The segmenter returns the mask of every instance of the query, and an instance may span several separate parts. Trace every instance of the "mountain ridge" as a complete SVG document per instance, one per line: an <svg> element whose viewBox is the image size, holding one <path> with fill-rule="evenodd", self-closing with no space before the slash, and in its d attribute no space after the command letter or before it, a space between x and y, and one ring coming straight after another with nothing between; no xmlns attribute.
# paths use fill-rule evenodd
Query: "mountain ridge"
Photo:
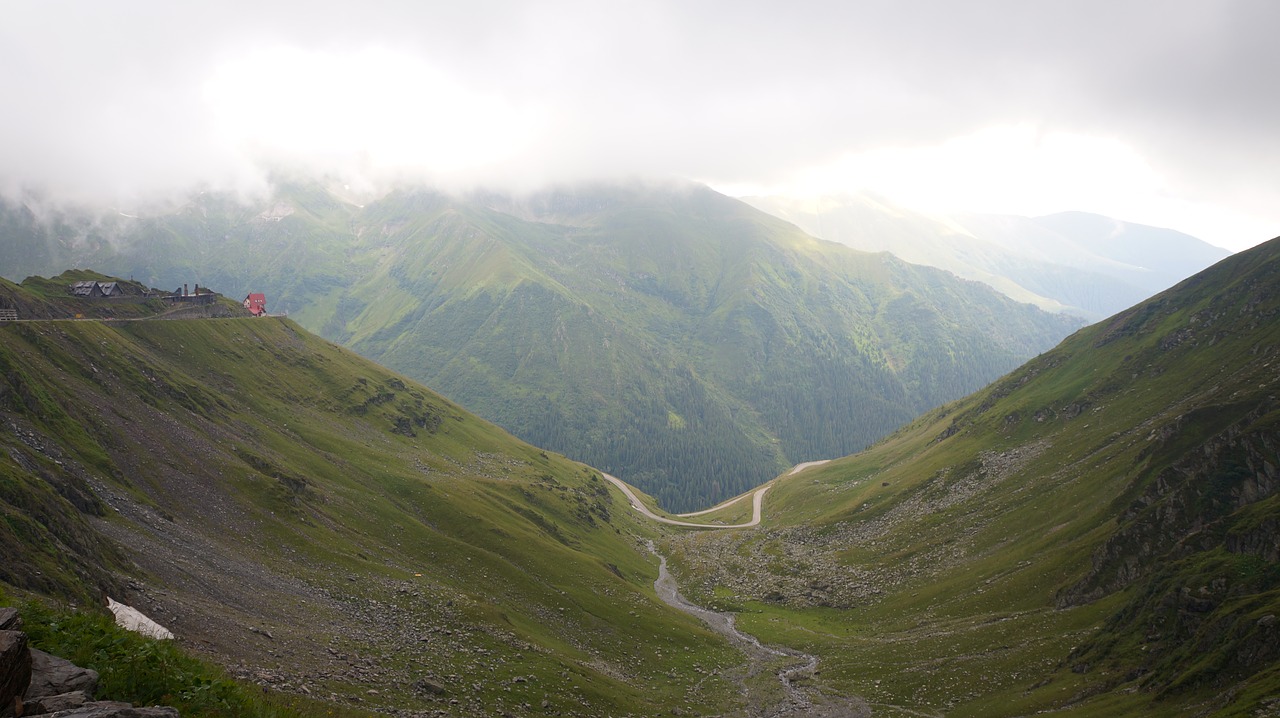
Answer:
<svg viewBox="0 0 1280 718"><path fill-rule="evenodd" d="M1276 542L1279 478L1275 359L1280 353L1280 238L1227 259L1105 322L1091 325L976 394L930 412L861 453L773 483L760 535L688 535L669 542L688 595L706 604L740 611L739 624L763 639L801 648L823 658L829 688L916 712L944 708L953 715L1023 715L1048 709L1072 715L1257 715L1273 709L1278 675L1274 614L1280 609ZM764 560L769 569L752 575L725 568Z"/></svg>
<svg viewBox="0 0 1280 718"><path fill-rule="evenodd" d="M1067 312L1095 322L1136 303L1231 254L1178 231L1132 223L1083 212L1065 212L1039 217L1023 217L967 213L937 216L901 209L869 195L806 201L777 197L746 197L744 201L791 221L812 234L867 251L890 251L910 262L940 267L966 278L983 282L1016 300L1032 303L1048 311Z"/></svg>
<svg viewBox="0 0 1280 718"><path fill-rule="evenodd" d="M128 240L82 242L95 264L147 278L181 273L242 291L267 291L273 311L286 311L299 322L431 386L529 440L621 475L677 511L703 506L761 483L797 461L852 452L927 408L972 390L1054 343L1074 326L1073 320L1039 315L975 284L808 237L791 225L701 186L633 184L568 188L520 198L480 193L465 199L428 191L397 191L360 206L338 200L319 186L282 186L276 198L256 209L235 208L218 196L199 196L180 214L137 219Z"/></svg>

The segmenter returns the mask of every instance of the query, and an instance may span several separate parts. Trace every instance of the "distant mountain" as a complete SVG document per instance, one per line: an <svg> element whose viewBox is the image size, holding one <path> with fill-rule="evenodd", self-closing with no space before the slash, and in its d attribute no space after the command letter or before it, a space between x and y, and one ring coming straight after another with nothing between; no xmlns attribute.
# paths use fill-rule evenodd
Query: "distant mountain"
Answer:
<svg viewBox="0 0 1280 718"><path fill-rule="evenodd" d="M1016 300L1029 302L1049 311L1066 312L1092 320L1101 319L1145 299L1225 257L1231 253L1180 232L1124 222L1093 214L1070 212L1034 218L971 214L937 217L898 208L867 196L805 201L776 197L745 198L752 205L796 224L813 235L865 251L888 251L907 261L946 269L961 277L982 281Z"/></svg>
<svg viewBox="0 0 1280 718"><path fill-rule="evenodd" d="M63 261L100 266L162 287L188 280L268 294L268 309L286 310L302 324L433 387L526 440L619 474L675 510L706 505L761 483L796 461L851 453L931 407L975 389L1057 342L1080 323L1017 304L984 287L935 270L813 239L793 226L704 187L635 185L577 188L518 199L485 193L461 199L427 191L395 193L361 207L344 202L315 186L290 186L253 208L205 194L177 211L132 220L112 219L110 236L43 240L39 246L61 247Z"/></svg>
<svg viewBox="0 0 1280 718"><path fill-rule="evenodd" d="M1252 716L1274 714L1280 689L1280 258L1280 238L1228 258L1131 309L1081 331L980 392L927 414L867 451L780 481L767 494L766 540L755 534L688 537L678 549L691 598L743 610L738 624L820 655L829 690L913 714L946 708L949 715L1018 716L1035 714ZM768 571L742 571L754 562Z"/></svg>

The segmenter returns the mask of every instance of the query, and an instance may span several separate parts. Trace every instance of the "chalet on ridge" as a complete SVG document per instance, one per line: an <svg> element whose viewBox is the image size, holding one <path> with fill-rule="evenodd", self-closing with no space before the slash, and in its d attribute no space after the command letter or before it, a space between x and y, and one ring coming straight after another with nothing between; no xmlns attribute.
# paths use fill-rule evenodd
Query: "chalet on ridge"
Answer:
<svg viewBox="0 0 1280 718"><path fill-rule="evenodd" d="M74 296L95 298L100 297L118 297L123 296L125 292L118 282L79 281L70 285L70 291Z"/></svg>
<svg viewBox="0 0 1280 718"><path fill-rule="evenodd" d="M69 286L74 296L85 297L99 297L103 296L102 287L100 283L96 281L78 281Z"/></svg>
<svg viewBox="0 0 1280 718"><path fill-rule="evenodd" d="M267 312L265 304L266 302L264 293L249 293L243 301L243 306L254 316L264 316Z"/></svg>

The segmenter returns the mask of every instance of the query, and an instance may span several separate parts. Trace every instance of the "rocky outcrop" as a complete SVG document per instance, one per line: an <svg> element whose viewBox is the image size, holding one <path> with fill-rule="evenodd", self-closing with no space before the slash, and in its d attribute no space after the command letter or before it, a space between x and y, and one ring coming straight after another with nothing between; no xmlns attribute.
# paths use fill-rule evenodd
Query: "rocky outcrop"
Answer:
<svg viewBox="0 0 1280 718"><path fill-rule="evenodd" d="M31 671L30 684L26 692L26 699L58 695L78 691L91 695L96 691L99 676L96 671L76 666L69 661L36 649L30 649Z"/></svg>
<svg viewBox="0 0 1280 718"><path fill-rule="evenodd" d="M176 709L165 707L138 708L123 702L89 700L97 688L98 676L96 671L76 666L69 661L28 646L27 634L15 629L22 625L15 609L0 607L0 718L8 718L49 715L59 718L178 718Z"/></svg>
<svg viewBox="0 0 1280 718"><path fill-rule="evenodd" d="M80 708L90 702L88 694L83 691L74 691L57 695L37 698L31 698L24 701L24 715L36 715L52 713Z"/></svg>
<svg viewBox="0 0 1280 718"><path fill-rule="evenodd" d="M20 700L28 685L31 674L31 657L27 642L26 634L19 631L0 631L0 718L9 718L20 711Z"/></svg>
<svg viewBox="0 0 1280 718"><path fill-rule="evenodd" d="M1273 408L1267 404L1195 447L1190 447L1154 475L1136 500L1120 515L1116 532L1095 551L1089 573L1057 597L1060 608L1084 604L1123 589L1148 575L1164 563L1220 545L1233 553L1249 553L1274 561L1280 548L1274 535L1265 530L1271 526L1231 526L1226 523L1236 511L1272 496L1280 489L1280 471L1274 463L1280 436L1268 423L1253 425ZM1166 447L1179 447L1180 435L1200 429L1194 417L1185 417L1156 438L1156 443L1143 458L1153 462Z"/></svg>

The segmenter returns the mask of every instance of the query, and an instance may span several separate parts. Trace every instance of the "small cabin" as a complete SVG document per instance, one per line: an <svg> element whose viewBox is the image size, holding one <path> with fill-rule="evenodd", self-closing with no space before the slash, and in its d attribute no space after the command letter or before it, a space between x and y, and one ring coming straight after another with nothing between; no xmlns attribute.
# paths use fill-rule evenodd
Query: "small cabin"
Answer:
<svg viewBox="0 0 1280 718"><path fill-rule="evenodd" d="M264 316L267 312L265 302L265 293L249 293L243 301L243 306L254 316Z"/></svg>
<svg viewBox="0 0 1280 718"><path fill-rule="evenodd" d="M79 281L70 285L70 291L74 296L95 298L103 296L102 288L100 283L96 281Z"/></svg>

